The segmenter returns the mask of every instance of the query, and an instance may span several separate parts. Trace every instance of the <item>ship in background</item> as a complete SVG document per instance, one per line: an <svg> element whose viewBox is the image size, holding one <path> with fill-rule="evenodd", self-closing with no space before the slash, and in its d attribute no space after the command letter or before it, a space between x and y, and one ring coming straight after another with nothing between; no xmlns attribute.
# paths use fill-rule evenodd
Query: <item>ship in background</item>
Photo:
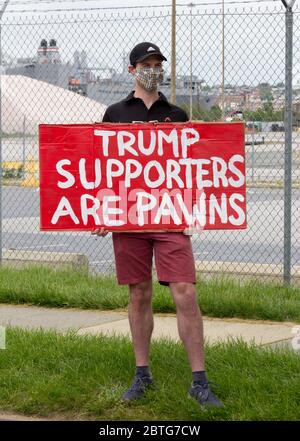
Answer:
<svg viewBox="0 0 300 441"><path fill-rule="evenodd" d="M103 104L109 105L125 98L134 86L134 81L132 76L128 74L126 61L127 57L123 58L123 70L120 74L114 68L89 66L87 60L87 55L85 51L74 51L73 62L64 63L61 59L59 48L55 39L51 39L48 46L47 40L43 39L38 48L36 57L30 58L20 58L5 65L5 73L8 75L21 75L49 83L88 97ZM192 86L193 104L197 105L206 110L208 110L218 102L218 93L204 92L201 85L205 82L194 76L192 78ZM188 106L190 101L190 76L178 76L176 87L176 100L178 105L184 105ZM167 75L159 88L166 97L170 100L171 92L171 79Z"/></svg>

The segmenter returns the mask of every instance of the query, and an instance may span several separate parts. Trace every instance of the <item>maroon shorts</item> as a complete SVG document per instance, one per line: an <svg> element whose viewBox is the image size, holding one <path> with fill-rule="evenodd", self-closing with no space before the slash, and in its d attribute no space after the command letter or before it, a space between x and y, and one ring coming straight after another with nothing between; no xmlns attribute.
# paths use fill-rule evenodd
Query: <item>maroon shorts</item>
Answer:
<svg viewBox="0 0 300 441"><path fill-rule="evenodd" d="M181 232L146 232L148 233L112 232L118 284L134 284L151 279L152 275L152 269L153 251L154 253L156 270L159 283L163 285L167 285L171 282L185 282L196 283L196 276L195 265L190 236L186 235Z"/></svg>

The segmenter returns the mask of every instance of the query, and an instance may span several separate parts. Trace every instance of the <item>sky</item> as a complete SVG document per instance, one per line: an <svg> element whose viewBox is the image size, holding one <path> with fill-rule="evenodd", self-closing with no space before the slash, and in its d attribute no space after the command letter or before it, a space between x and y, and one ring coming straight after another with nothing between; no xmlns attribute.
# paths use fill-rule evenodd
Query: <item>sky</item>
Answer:
<svg viewBox="0 0 300 441"><path fill-rule="evenodd" d="M104 8L119 7L142 6L153 7L166 6L171 5L172 1L170 0L89 0L72 0L68 1L62 0L41 0L37 1L33 0L10 0L7 11L18 10L41 10L81 8L83 9L91 7L91 8L98 7ZM251 4L255 10L261 5L269 5L281 3L281 0L253 0L255 1L247 0L224 0L225 8L233 3L242 5L243 4ZM217 7L221 6L222 0L177 0L178 7L180 10L181 5L188 5L192 4L204 6L209 5L213 5ZM5 3L1 0L0 4Z"/></svg>
<svg viewBox="0 0 300 441"><path fill-rule="evenodd" d="M112 67L119 72L123 69L123 57L128 58L129 51L139 41L151 41L159 45L168 60L165 64L166 74L170 72L171 46L170 24L171 20L171 0L96 0L61 1L39 0L11 0L3 19L2 36L2 47L5 56L13 58L35 56L39 44L42 38L56 38L63 61L72 61L75 50L86 50L90 65ZM269 82L275 84L284 80L284 8L280 0L266 1L235 0L225 0L225 82L232 84L257 84L261 82ZM190 75L192 59L192 73L210 85L221 83L222 27L220 0L194 0L193 15L191 20L189 4L191 0L177 0L177 75ZM294 41L295 75L300 75L300 16L295 14ZM110 10L91 11L92 20L82 20L83 12L74 11L72 24L67 18L72 14L65 9L80 9L84 11L95 8L114 8ZM62 9L54 14L55 20L50 12L40 11ZM39 11L41 15L32 12L24 13L23 10L32 11ZM128 9L114 9L124 6ZM271 14L276 9L277 15ZM33 14L34 19L28 19ZM132 5L138 8L131 9Z"/></svg>

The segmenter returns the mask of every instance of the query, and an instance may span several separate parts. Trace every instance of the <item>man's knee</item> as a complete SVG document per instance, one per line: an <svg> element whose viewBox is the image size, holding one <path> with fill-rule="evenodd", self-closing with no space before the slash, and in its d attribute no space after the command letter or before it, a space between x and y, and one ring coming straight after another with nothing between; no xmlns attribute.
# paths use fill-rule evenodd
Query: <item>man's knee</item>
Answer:
<svg viewBox="0 0 300 441"><path fill-rule="evenodd" d="M152 280L147 280L149 281L145 281L134 284L129 285L130 296L132 304L141 306L147 304L151 301L152 295Z"/></svg>
<svg viewBox="0 0 300 441"><path fill-rule="evenodd" d="M195 295L196 293L194 284L189 282L170 282L170 288L172 292L178 295L191 296Z"/></svg>
<svg viewBox="0 0 300 441"><path fill-rule="evenodd" d="M184 305L187 307L191 306L195 304L196 304L196 292L194 284L186 282L177 282L175 283L170 283L170 287L175 303L178 304Z"/></svg>

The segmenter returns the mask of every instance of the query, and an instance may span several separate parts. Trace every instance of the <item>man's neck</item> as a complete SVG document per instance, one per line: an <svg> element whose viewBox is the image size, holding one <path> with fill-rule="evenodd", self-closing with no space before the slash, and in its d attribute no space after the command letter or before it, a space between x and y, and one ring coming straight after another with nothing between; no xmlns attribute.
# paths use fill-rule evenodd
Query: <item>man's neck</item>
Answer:
<svg viewBox="0 0 300 441"><path fill-rule="evenodd" d="M135 88L134 97L139 98L143 100L145 104L148 109L152 106L153 103L159 99L159 95L157 89L154 91L149 92L142 88L137 84L136 83Z"/></svg>

